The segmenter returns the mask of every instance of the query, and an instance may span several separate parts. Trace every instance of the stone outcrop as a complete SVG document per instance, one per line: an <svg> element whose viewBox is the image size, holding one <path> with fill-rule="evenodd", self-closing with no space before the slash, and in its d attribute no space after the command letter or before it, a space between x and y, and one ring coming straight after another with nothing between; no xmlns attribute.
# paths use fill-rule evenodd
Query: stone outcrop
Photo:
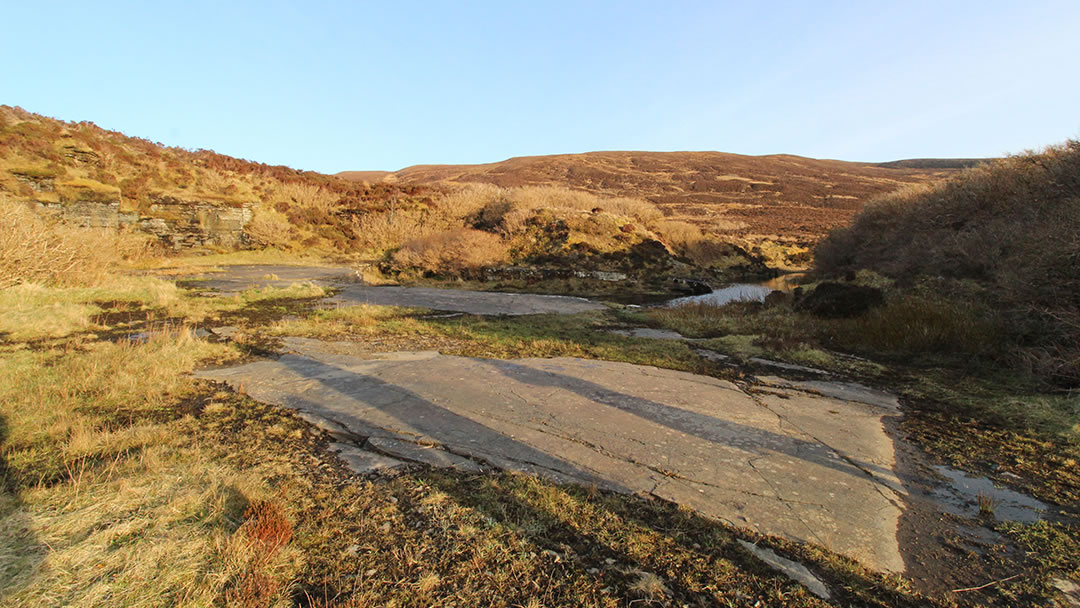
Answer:
<svg viewBox="0 0 1080 608"><path fill-rule="evenodd" d="M253 214L250 204L231 206L198 201L187 201L169 197L160 197L153 200L147 213L122 211L120 202L68 201L53 203L37 203L38 212L55 216L67 223L88 228L110 229L133 228L155 236L167 247L181 249L205 247L244 248L253 244L245 229Z"/></svg>

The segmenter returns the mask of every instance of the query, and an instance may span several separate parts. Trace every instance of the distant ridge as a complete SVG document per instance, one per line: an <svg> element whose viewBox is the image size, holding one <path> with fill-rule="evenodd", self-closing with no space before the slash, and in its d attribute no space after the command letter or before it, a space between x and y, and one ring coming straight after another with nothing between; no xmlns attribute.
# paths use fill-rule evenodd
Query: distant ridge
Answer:
<svg viewBox="0 0 1080 608"><path fill-rule="evenodd" d="M964 169L973 167L983 163L995 160L991 158L958 158L954 159L944 158L921 158L917 159L909 159L899 160L881 163L877 163L876 166L886 168L923 169Z"/></svg>
<svg viewBox="0 0 1080 608"><path fill-rule="evenodd" d="M641 197L657 204L669 217L694 222L708 229L752 235L781 235L805 242L815 242L837 226L846 225L869 198L896 190L906 184L936 181L981 161L977 159L917 159L880 163L869 163L816 159L791 155L751 156L718 152L666 152L606 151L575 154L517 157L494 163L470 165L418 165L387 173L353 171L336 174L344 179L400 185L456 185L486 183L507 187L531 185L558 185L604 195Z"/></svg>

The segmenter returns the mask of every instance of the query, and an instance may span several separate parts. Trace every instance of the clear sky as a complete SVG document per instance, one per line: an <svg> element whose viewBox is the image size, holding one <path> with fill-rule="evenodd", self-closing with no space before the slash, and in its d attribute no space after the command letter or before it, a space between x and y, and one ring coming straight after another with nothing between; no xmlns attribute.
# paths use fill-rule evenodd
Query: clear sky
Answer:
<svg viewBox="0 0 1080 608"><path fill-rule="evenodd" d="M789 153L815 157L876 161L915 157L976 157L1000 155L1080 137L1080 1L729 2L639 1L331 2L20 2L6 1L0 48L0 102L66 120L90 120L101 126L177 146L208 149L252 160L326 172L356 169L397 169L411 164L492 162L513 156L609 150L715 150L748 154Z"/></svg>

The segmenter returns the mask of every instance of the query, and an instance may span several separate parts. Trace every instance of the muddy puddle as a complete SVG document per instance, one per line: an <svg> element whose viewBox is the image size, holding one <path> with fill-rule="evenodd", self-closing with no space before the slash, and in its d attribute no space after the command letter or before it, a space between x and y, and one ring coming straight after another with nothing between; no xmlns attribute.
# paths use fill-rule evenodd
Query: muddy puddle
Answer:
<svg viewBox="0 0 1080 608"><path fill-rule="evenodd" d="M981 477L973 477L962 471L941 465L932 468L945 479L945 483L941 484L932 491L931 496L947 512L964 517L991 516L997 520L1031 523L1041 520L1049 508L1046 504L1026 495L1007 488L998 487L992 480Z"/></svg>

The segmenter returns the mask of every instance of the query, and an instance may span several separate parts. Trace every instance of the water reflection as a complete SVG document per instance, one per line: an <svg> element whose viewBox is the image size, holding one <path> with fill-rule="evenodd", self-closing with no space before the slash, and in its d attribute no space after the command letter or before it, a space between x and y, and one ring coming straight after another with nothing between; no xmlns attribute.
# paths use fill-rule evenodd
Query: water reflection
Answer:
<svg viewBox="0 0 1080 608"><path fill-rule="evenodd" d="M779 276L762 283L756 284L736 283L706 294L682 297L671 300L663 305L671 307L689 303L703 303L717 306L739 301L764 301L766 296L774 290L790 291L797 287L800 280L804 277L804 273L792 273Z"/></svg>

